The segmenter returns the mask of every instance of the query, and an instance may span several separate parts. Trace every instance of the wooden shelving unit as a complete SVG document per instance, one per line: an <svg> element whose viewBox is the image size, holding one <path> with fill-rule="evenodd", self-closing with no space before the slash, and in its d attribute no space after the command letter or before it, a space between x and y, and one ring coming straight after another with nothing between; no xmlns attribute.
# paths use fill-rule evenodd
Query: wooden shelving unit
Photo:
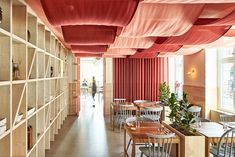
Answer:
<svg viewBox="0 0 235 157"><path fill-rule="evenodd" d="M5 123L0 127L0 156L13 157L41 157L45 156L45 150L51 148L51 141L55 141L55 136L60 128L68 113L68 81L67 56L73 56L41 21L23 0L0 0L0 5L3 15L2 21L0 24L0 124ZM1 131L5 127L5 131ZM1 123L4 119L6 121Z"/></svg>

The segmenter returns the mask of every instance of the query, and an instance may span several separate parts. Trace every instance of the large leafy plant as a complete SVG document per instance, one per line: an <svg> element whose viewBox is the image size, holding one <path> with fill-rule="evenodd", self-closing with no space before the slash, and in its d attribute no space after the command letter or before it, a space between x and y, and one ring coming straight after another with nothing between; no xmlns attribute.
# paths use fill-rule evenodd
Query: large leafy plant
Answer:
<svg viewBox="0 0 235 157"><path fill-rule="evenodd" d="M166 82L164 82L160 84L160 101L166 104L168 104L168 100L170 96L170 90L169 85L166 84Z"/></svg>
<svg viewBox="0 0 235 157"><path fill-rule="evenodd" d="M172 122L173 126L181 129L185 132L195 131L190 128L190 124L195 122L194 119L194 117L191 112L190 112L187 110L192 106L194 106L188 102L187 95L186 93L183 93L183 99L179 101L177 101L175 93L172 93L169 99L168 100L168 104L171 110L171 111L168 117L169 117L170 121Z"/></svg>

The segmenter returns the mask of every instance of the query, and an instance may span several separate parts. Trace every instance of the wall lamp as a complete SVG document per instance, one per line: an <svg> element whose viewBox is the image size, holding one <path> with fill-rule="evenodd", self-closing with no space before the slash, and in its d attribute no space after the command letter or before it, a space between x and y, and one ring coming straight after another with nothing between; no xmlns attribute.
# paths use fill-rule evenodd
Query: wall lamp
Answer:
<svg viewBox="0 0 235 157"><path fill-rule="evenodd" d="M187 72L188 75L191 75L195 73L195 69L191 69L193 70Z"/></svg>

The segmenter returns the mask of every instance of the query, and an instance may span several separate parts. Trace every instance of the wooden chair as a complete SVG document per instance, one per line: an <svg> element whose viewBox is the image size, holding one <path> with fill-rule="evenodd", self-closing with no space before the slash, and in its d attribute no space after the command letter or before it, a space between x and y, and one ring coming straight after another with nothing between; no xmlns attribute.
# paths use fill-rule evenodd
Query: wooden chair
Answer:
<svg viewBox="0 0 235 157"><path fill-rule="evenodd" d="M114 98L113 101L115 104L125 104L126 100L126 98Z"/></svg>
<svg viewBox="0 0 235 157"><path fill-rule="evenodd" d="M118 119L119 126L120 128L120 133L121 131L122 126L126 121L126 119L132 117L133 115L132 113L134 106L133 104L127 105L121 104L119 105L120 109L120 115Z"/></svg>
<svg viewBox="0 0 235 157"><path fill-rule="evenodd" d="M142 112L144 117L152 120L156 122L160 122L161 114L161 113L163 109L162 107L144 107L144 110L140 111Z"/></svg>
<svg viewBox="0 0 235 157"><path fill-rule="evenodd" d="M224 133L221 137L217 146L215 146L211 147L210 152L212 154L216 157L235 157L235 128L233 128L229 130Z"/></svg>
<svg viewBox="0 0 235 157"><path fill-rule="evenodd" d="M220 122L234 122L235 120L235 115L227 115L221 114L220 117Z"/></svg>
<svg viewBox="0 0 235 157"><path fill-rule="evenodd" d="M142 117L138 117L134 116L135 117L130 117L126 119L126 121L127 125L131 125L136 124L137 126L137 123L146 122L155 122L153 120L145 117L140 116ZM129 147L132 140L130 139L127 146L127 151ZM141 144L137 144L135 145L139 145ZM142 143L141 145L143 145Z"/></svg>
<svg viewBox="0 0 235 157"><path fill-rule="evenodd" d="M141 152L141 157L144 155L148 157L170 157L171 149L172 145L172 141L175 136L175 133L171 133L166 135L161 135L147 134L148 138L148 143L146 147L141 147L139 148Z"/></svg>

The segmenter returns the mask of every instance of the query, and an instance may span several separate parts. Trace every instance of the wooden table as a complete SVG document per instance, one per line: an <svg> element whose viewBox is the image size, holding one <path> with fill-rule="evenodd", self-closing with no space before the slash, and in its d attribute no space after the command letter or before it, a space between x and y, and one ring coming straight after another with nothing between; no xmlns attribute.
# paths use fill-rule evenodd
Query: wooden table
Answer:
<svg viewBox="0 0 235 157"><path fill-rule="evenodd" d="M159 134L164 134L171 133L171 131L163 125L160 123L156 123L145 122L141 123L139 128L135 128L137 127L135 125L131 126L129 126L126 124L125 123L124 130L124 157L129 156L127 152L127 150L126 145L127 147L126 140L126 134L128 134L132 141L132 157L135 157L136 155L136 143L148 143L148 138L146 134L147 133ZM180 155L180 138L176 135L175 139L174 137L173 139L173 143L177 144L177 156L179 157Z"/></svg>
<svg viewBox="0 0 235 157"><path fill-rule="evenodd" d="M111 103L110 110L110 123L113 130L114 130L115 125L114 127L115 118L114 120L115 113L116 115L120 110L119 104ZM131 108L132 111L136 111L138 109L134 106L135 107ZM133 105L133 103L126 102L125 104L128 105L128 104Z"/></svg>
<svg viewBox="0 0 235 157"><path fill-rule="evenodd" d="M194 128L196 129L199 134L200 132L200 134L205 136L205 157L210 157L210 143L218 143L221 136L226 132L223 128L223 125L220 124L215 122L201 122L201 127L199 128Z"/></svg>

